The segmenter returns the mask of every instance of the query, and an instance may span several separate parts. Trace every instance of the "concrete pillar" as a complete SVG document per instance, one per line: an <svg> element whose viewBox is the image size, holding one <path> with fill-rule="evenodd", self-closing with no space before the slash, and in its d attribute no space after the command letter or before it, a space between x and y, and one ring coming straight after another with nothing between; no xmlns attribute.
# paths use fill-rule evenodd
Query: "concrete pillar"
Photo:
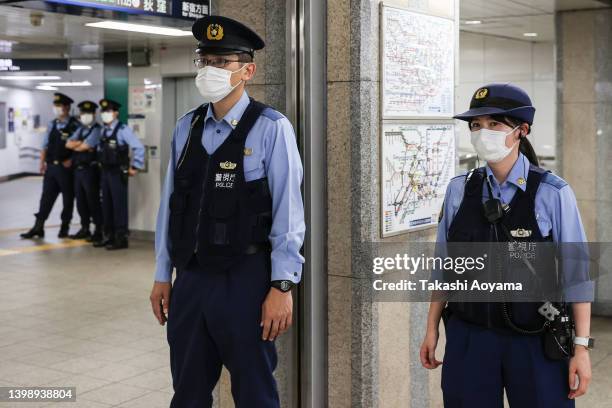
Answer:
<svg viewBox="0 0 612 408"><path fill-rule="evenodd" d="M367 278L371 275L372 242L383 241L415 242L435 240L435 228L381 240L380 235L379 140L380 136L379 87L379 0L335 0L327 2L327 69L328 113L327 117L328 273L328 406L336 408L381 407L426 407L441 406L439 399L440 370L428 371L420 366L418 351L425 329L427 303L378 303L373 301L372 289ZM448 17L456 16L455 0L404 0L390 2L398 6ZM439 347L445 346L443 338Z"/></svg>
<svg viewBox="0 0 612 408"><path fill-rule="evenodd" d="M612 51L609 46L612 41L612 9L568 11L556 13L557 74L558 88L558 116L557 154L561 176L565 178L574 190L589 242L612 242L612 148ZM612 315L612 276L607 274L599 277L596 283L596 301L593 307L594 314Z"/></svg>

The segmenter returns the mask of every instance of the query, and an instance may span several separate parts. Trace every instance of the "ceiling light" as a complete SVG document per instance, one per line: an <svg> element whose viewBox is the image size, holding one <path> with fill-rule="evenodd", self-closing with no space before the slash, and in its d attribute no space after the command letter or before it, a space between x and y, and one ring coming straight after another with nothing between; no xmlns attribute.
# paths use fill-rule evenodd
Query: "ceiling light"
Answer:
<svg viewBox="0 0 612 408"><path fill-rule="evenodd" d="M85 65L70 65L70 70L91 70L92 68L91 66Z"/></svg>
<svg viewBox="0 0 612 408"><path fill-rule="evenodd" d="M148 25L127 23L115 21L101 21L103 22L89 23L85 24L85 26L99 28L134 32L178 37L185 36L191 36L193 32L174 28Z"/></svg>
<svg viewBox="0 0 612 408"><path fill-rule="evenodd" d="M522 36L529 37L537 37L538 35L537 33L533 32L527 32L522 34L524 35Z"/></svg>
<svg viewBox="0 0 612 408"><path fill-rule="evenodd" d="M477 25L482 24L482 21L478 20L468 20L464 22L467 25Z"/></svg>
<svg viewBox="0 0 612 408"><path fill-rule="evenodd" d="M43 85L39 85L35 87L36 89L41 90L53 91L58 90L58 88L53 86Z"/></svg>
<svg viewBox="0 0 612 408"><path fill-rule="evenodd" d="M7 76L9 75L5 76L0 76L0 80L13 80L17 81L21 80L25 81L30 80L58 80L62 78L59 76L37 76L17 75L13 75Z"/></svg>
<svg viewBox="0 0 612 408"><path fill-rule="evenodd" d="M93 84L89 81L83 81L79 82L45 82L40 84L40 85L45 86L66 87L83 87L90 86Z"/></svg>

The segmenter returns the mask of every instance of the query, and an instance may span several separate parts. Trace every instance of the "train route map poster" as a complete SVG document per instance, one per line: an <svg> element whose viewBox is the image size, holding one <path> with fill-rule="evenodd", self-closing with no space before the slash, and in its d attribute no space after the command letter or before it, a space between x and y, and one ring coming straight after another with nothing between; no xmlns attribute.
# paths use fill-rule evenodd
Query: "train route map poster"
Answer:
<svg viewBox="0 0 612 408"><path fill-rule="evenodd" d="M454 125L449 123L416 124L408 123L403 124L385 123L382 129L381 197L382 235L384 237L437 224L439 212L443 201L447 184L454 175L455 167L455 144Z"/></svg>
<svg viewBox="0 0 612 408"><path fill-rule="evenodd" d="M453 113L454 83L454 65L455 31L454 22L450 19L428 15L387 6L382 6L381 26L382 44L381 50L382 94L382 119L426 118L451 117Z"/></svg>

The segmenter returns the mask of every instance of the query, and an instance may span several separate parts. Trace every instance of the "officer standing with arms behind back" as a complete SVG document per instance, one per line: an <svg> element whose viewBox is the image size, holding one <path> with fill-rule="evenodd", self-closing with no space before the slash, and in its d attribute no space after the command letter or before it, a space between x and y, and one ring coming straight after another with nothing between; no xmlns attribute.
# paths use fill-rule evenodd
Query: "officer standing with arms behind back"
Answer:
<svg viewBox="0 0 612 408"><path fill-rule="evenodd" d="M144 168L144 147L132 130L124 124L118 121L119 110L121 106L118 102L108 99L101 99L100 103L102 120L104 124L98 150L99 161L102 167L101 187L102 191L102 205L104 224L104 239L93 242L93 247L105 247L109 250L128 248L128 176L136 176L138 169ZM130 160L130 150L133 155Z"/></svg>
<svg viewBox="0 0 612 408"><path fill-rule="evenodd" d="M274 340L292 325L292 297L290 289L300 281L304 258L300 255L305 229L300 187L303 173L294 133L289 120L275 110L250 98L245 90L245 82L252 79L257 68L253 61L254 51L265 47L261 38L249 28L234 20L218 16L207 16L195 22L191 30L199 43L195 62L198 69L196 84L204 103L179 119L173 135L171 156L159 210L156 232L157 271L151 297L153 312L162 326L166 322L174 390L171 408L212 407L212 393L224 364L231 374L232 393L236 408L271 408L280 406L276 383L272 373L278 363ZM178 270L173 287L171 280L173 266Z"/></svg>
<svg viewBox="0 0 612 408"><path fill-rule="evenodd" d="M94 241L102 240L102 217L100 204L99 173L96 150L100 137L102 127L95 119L96 110L98 105L91 101L84 101L79 104L81 125L68 141L65 146L73 151L74 185L77 207L81 220L81 229L75 234L69 236L73 239L90 239ZM95 224L95 231L92 237L90 230L90 220Z"/></svg>
<svg viewBox="0 0 612 408"><path fill-rule="evenodd" d="M55 92L53 102L53 109L55 117L49 124L44 139L40 162L40 171L43 175L43 189L34 227L27 232L19 235L24 238L44 237L44 225L59 194L62 193L63 209L61 215L61 226L57 237L62 238L68 237L69 227L73 212L74 194L73 190L72 151L66 148L66 142L79 126L78 121L70 115L70 107L74 100L63 94Z"/></svg>

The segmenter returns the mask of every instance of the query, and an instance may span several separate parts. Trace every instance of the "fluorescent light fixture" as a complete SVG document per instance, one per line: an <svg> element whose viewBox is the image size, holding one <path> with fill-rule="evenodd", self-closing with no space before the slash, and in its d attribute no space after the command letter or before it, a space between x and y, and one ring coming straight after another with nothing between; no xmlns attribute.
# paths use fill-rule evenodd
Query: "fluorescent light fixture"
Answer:
<svg viewBox="0 0 612 408"><path fill-rule="evenodd" d="M7 75L5 76L0 76L0 80L12 80L16 81L39 80L37 81L44 80L58 80L62 78L59 76L41 76L13 75Z"/></svg>
<svg viewBox="0 0 612 408"><path fill-rule="evenodd" d="M482 21L478 20L468 20L464 22L467 25L477 25L482 24Z"/></svg>
<svg viewBox="0 0 612 408"><path fill-rule="evenodd" d="M70 65L70 70L91 70L92 68L91 66L85 65Z"/></svg>
<svg viewBox="0 0 612 408"><path fill-rule="evenodd" d="M524 35L522 36L529 37L536 37L539 35L535 32L526 32L522 34Z"/></svg>
<svg viewBox="0 0 612 408"><path fill-rule="evenodd" d="M83 87L90 86L93 84L89 81L83 81L79 82L48 82L40 83L41 86L45 86L64 87Z"/></svg>
<svg viewBox="0 0 612 408"><path fill-rule="evenodd" d="M37 85L39 86L34 87L39 90L53 91L58 90L58 88L53 86L41 85Z"/></svg>
<svg viewBox="0 0 612 408"><path fill-rule="evenodd" d="M180 37L183 36L191 36L192 32L190 31L167 27L137 24L106 20L106 21L85 24L85 26L91 27L133 32L159 35Z"/></svg>

